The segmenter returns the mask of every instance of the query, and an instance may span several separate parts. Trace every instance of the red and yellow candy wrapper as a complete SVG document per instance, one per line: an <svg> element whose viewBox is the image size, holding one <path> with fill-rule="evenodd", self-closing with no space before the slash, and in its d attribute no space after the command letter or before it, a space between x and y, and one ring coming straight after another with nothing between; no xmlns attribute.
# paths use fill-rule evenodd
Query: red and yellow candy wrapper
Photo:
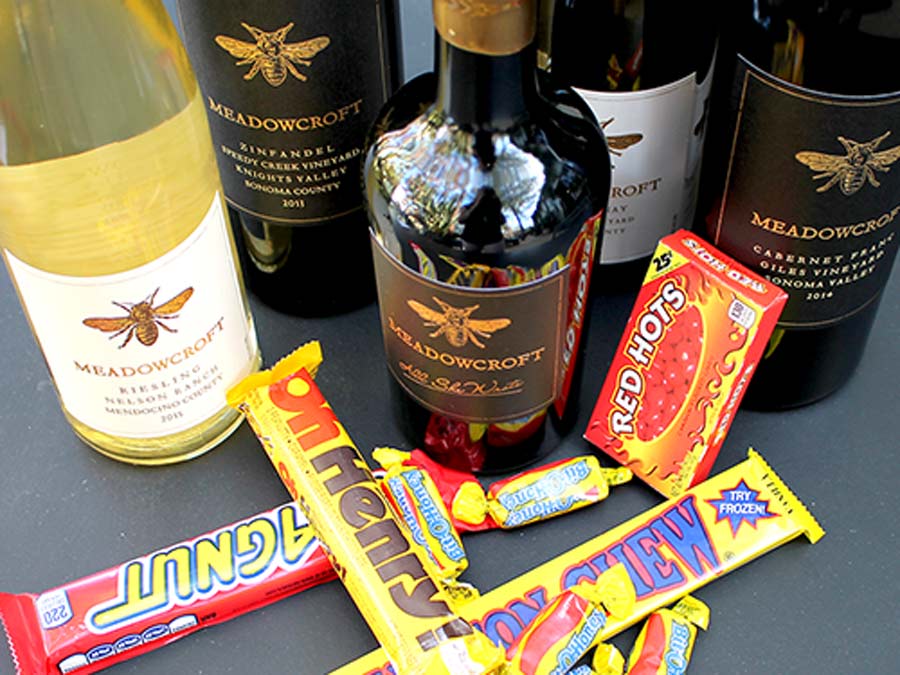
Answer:
<svg viewBox="0 0 900 675"><path fill-rule="evenodd" d="M582 583L563 592L543 608L507 650L507 658L513 671L525 675L563 675L575 666L597 642L600 635L612 616L626 618L633 610L635 599L634 588L624 567L618 565L603 573L594 583Z"/></svg>
<svg viewBox="0 0 900 675"><path fill-rule="evenodd" d="M21 675L70 673L89 674L153 650L210 625L220 623L336 577L334 571L306 519L295 504L291 503L37 595L0 593L0 620L6 629L17 672Z"/></svg>
<svg viewBox="0 0 900 675"><path fill-rule="evenodd" d="M687 596L670 609L662 609L651 614L640 631L629 657L627 675L679 675L685 673L691 658L698 628L707 629L709 621L709 609L705 604L691 596Z"/></svg>
<svg viewBox="0 0 900 675"><path fill-rule="evenodd" d="M444 675L492 673L502 669L505 655L488 638L454 613L439 581L429 574L430 566L414 548L404 527L398 523L365 462L312 378L322 360L319 345L314 341L296 350L269 370L251 375L228 392L228 403L244 412L288 490L303 508L350 595L399 672L411 675Z"/></svg>
<svg viewBox="0 0 900 675"><path fill-rule="evenodd" d="M430 476L452 517L457 530L463 532L500 528L511 529L567 513L601 501L608 496L610 486L620 485L631 479L633 473L627 468L605 469L594 456L577 457L558 461L545 466L531 469L494 483L485 491L474 475L442 466L420 451L416 450L411 453L396 451L377 460L386 468L398 465L420 468Z"/></svg>
<svg viewBox="0 0 900 675"><path fill-rule="evenodd" d="M789 541L804 535L813 544L825 533L799 499L757 452L750 451L748 459L663 503L521 575L459 609L462 616L498 644L509 646L553 596L583 581L591 581L618 562L626 566L636 592L635 608L626 618L611 617L599 638L605 640L656 610L669 605L685 595ZM384 653L375 651L335 672L348 675L387 673Z"/></svg>

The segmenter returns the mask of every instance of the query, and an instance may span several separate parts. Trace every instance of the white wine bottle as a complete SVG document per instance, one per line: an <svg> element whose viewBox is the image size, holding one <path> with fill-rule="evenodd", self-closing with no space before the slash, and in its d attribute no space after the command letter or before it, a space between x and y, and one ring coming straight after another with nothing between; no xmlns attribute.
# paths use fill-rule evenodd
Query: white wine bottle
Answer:
<svg viewBox="0 0 900 675"><path fill-rule="evenodd" d="M260 365L259 349L235 255L203 106L195 80L177 34L160 0L0 0L0 246L8 269L55 384L63 411L77 434L97 450L113 458L137 464L163 464L193 457L213 447L237 426L241 418L225 404L225 389Z"/></svg>
<svg viewBox="0 0 900 675"><path fill-rule="evenodd" d="M604 129L613 159L613 180L605 228L601 263L614 266L637 285L660 238L678 229L691 227L696 204L717 35L717 16L713 0L678 2L667 0L558 0L553 8L552 25L552 43L548 50L552 75L561 84L573 86L589 102Z"/></svg>

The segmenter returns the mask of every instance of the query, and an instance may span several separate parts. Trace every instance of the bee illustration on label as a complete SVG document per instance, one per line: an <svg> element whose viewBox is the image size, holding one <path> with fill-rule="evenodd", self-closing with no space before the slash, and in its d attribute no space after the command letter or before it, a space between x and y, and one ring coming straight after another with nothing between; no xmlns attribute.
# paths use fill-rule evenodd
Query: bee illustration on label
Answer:
<svg viewBox="0 0 900 675"><path fill-rule="evenodd" d="M464 308L456 308L442 301L436 297L431 298L439 305L442 311L436 311L414 300L408 300L407 304L425 321L424 326L438 328L428 337L436 337L443 335L453 347L463 347L470 341L483 350L485 346L478 338L486 339L490 338L492 333L507 327L512 323L509 318L490 319L486 320L472 319L471 316L481 305L475 305Z"/></svg>
<svg viewBox="0 0 900 675"><path fill-rule="evenodd" d="M851 196L860 190L867 181L876 189L881 185L876 176L876 170L886 174L893 163L900 159L900 145L886 150L876 151L879 146L892 132L888 131L882 135L868 142L862 143L838 135L838 141L845 147L846 155L834 155L811 151L798 152L795 157L798 161L819 173L813 176L813 180L829 179L817 188L816 192L825 192L838 184L844 196Z"/></svg>
<svg viewBox="0 0 900 675"><path fill-rule="evenodd" d="M629 134L614 136L607 135L606 138L610 153L617 156L622 156L628 148L639 143L643 140L643 135L638 132L633 134ZM604 131L615 121L615 117L601 122L601 127Z"/></svg>
<svg viewBox="0 0 900 675"><path fill-rule="evenodd" d="M252 80L260 71L265 79L272 87L277 87L284 83L289 73L301 81L307 81L307 77L296 68L294 64L310 67L312 63L311 59L330 44L330 38L326 36L319 36L300 42L285 44L286 35L295 26L292 22L272 32L267 32L243 22L242 27L249 32L256 42L254 44L223 35L216 36L215 42L233 56L241 59L234 65L239 66L251 65L251 69L242 77L246 80Z"/></svg>
<svg viewBox="0 0 900 675"><path fill-rule="evenodd" d="M135 335L139 342L146 346L152 346L158 340L159 327L174 334L177 330L166 325L162 320L173 320L195 291L190 287L161 305L154 307L155 298L160 289L158 288L144 300L137 303L128 303L112 301L114 305L126 312L128 316L104 318L98 317L83 319L83 325L105 332L113 332L109 339L114 339L125 334L125 339L118 349L124 348Z"/></svg>

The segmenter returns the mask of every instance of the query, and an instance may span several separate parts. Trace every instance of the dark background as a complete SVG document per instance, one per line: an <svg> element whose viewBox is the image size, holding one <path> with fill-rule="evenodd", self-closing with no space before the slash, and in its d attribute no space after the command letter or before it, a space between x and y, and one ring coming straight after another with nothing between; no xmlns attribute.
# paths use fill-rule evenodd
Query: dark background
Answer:
<svg viewBox="0 0 900 675"><path fill-rule="evenodd" d="M897 576L900 471L897 464L900 277L894 272L861 367L845 388L818 404L785 413L739 412L713 471L741 462L751 445L758 449L819 519L828 534L815 547L797 540L699 590L696 594L712 608L711 629L700 637L690 671L694 675L730 673L897 673L896 639L900 616L900 586ZM0 275L0 321L3 325L0 378L0 592L39 592L276 506L288 496L246 424L216 450L189 463L161 468L136 468L104 458L75 439L59 411L53 387L6 274ZM376 647L373 637L340 584L332 581L108 670L114 674L315 674L332 670ZM251 299L267 366L302 342L315 338L323 342L325 357L317 382L365 455L376 445L405 444L393 416L375 305L332 319L304 320L280 314ZM660 502L658 495L637 481L617 489L605 503L555 520L514 531L470 535L464 540L471 564L464 578L486 591ZM637 291L610 292L599 286L594 294L580 419L575 431L549 460L591 452L581 435ZM430 66L430 2L402 0L408 77ZM635 634L632 630L613 640L627 653ZM0 656L0 674L9 667Z"/></svg>

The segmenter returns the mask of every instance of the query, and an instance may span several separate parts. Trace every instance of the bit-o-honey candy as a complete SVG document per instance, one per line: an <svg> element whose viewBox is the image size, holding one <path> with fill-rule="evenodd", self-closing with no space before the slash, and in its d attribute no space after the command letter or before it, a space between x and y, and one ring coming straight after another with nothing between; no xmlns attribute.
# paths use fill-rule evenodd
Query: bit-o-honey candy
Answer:
<svg viewBox="0 0 900 675"><path fill-rule="evenodd" d="M661 609L650 615L643 626L629 655L627 675L668 675L685 673L692 655L698 627L707 630L709 621L709 609L705 604L691 596L686 596L671 609Z"/></svg>

